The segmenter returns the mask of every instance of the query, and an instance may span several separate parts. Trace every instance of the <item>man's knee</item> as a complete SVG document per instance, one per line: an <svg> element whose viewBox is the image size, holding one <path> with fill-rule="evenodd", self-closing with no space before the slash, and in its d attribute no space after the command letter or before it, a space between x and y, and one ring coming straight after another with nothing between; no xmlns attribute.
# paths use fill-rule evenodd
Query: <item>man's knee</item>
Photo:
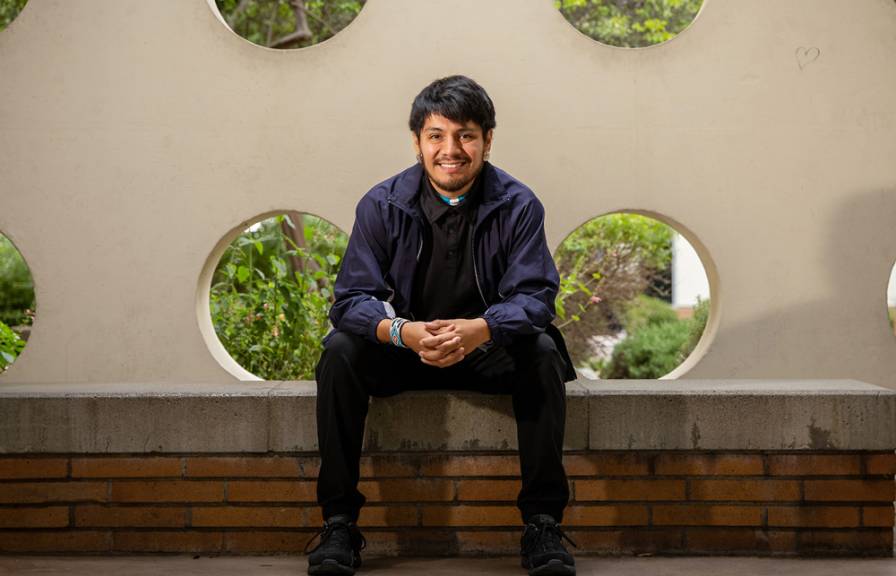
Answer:
<svg viewBox="0 0 896 576"><path fill-rule="evenodd" d="M316 377L320 385L322 373L331 372L332 368L339 366L351 366L359 363L366 344L363 338L347 332L337 330L331 333L324 344L324 349L316 368Z"/></svg>

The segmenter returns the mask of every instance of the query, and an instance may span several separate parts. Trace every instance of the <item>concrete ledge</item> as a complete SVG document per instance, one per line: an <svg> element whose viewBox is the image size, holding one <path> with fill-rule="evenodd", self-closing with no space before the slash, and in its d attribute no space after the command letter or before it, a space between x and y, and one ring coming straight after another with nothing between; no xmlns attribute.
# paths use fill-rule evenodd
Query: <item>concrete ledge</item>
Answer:
<svg viewBox="0 0 896 576"><path fill-rule="evenodd" d="M663 449L728 450L890 450L896 447L896 391L852 380L753 380L593 381L581 380L567 384L567 450L640 450ZM0 386L0 453L315 452L316 446L314 382L230 382L178 384L9 384ZM371 451L477 451L512 450L517 447L516 429L509 397L447 392L410 392L387 399L373 399L368 420L366 446Z"/></svg>

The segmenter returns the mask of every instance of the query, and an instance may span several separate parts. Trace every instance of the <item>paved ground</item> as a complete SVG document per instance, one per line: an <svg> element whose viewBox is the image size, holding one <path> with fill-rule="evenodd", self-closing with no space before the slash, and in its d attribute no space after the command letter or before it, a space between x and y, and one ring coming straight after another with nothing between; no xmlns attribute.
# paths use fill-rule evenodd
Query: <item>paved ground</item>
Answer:
<svg viewBox="0 0 896 576"><path fill-rule="evenodd" d="M14 556L0 556L0 575L83 576L123 575L130 576L294 576L306 574L305 558L284 556L272 557L201 557L195 559L189 556L70 557ZM735 557L713 557L665 558L652 557L648 558L578 558L578 575L586 576L896 576L896 560L888 558L880 559L782 559ZM514 558L470 559L418 559L370 558L357 575L396 576L405 575L448 576L482 574L527 576Z"/></svg>

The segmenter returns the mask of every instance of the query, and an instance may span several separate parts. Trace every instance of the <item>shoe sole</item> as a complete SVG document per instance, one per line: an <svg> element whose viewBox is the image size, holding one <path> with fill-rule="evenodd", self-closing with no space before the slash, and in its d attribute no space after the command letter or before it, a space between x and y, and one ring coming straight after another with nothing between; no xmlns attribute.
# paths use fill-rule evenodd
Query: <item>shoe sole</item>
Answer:
<svg viewBox="0 0 896 576"><path fill-rule="evenodd" d="M551 559L547 563L535 568L529 568L524 561L523 567L529 570L529 576L574 576L576 573L576 569L574 565L567 565L558 559Z"/></svg>
<svg viewBox="0 0 896 576"><path fill-rule="evenodd" d="M340 575L351 576L355 574L355 567L344 565L332 559L327 559L319 564L313 566L309 565L308 570L308 574L312 576L323 575Z"/></svg>

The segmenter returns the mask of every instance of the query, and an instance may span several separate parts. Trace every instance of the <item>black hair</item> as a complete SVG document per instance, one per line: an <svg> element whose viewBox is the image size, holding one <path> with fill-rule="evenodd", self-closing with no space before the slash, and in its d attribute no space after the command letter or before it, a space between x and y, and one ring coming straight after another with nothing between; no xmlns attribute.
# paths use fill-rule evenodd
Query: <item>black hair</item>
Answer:
<svg viewBox="0 0 896 576"><path fill-rule="evenodd" d="M481 127L484 135L496 126L494 105L486 92L478 83L465 76L455 75L433 81L420 92L413 102L409 120L409 129L419 137L426 119L433 114L441 115L455 122L464 123L472 121Z"/></svg>

